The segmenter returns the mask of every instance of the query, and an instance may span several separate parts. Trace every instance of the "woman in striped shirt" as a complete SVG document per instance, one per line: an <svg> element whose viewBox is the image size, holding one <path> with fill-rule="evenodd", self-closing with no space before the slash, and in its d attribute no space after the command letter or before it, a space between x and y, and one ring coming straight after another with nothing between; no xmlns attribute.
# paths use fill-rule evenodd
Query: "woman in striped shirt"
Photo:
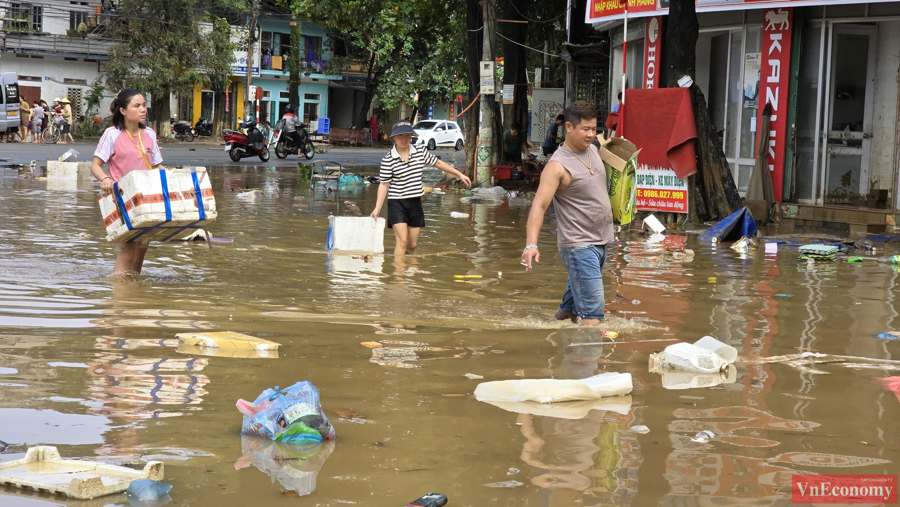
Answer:
<svg viewBox="0 0 900 507"><path fill-rule="evenodd" d="M424 167L433 166L446 173L454 175L471 188L471 182L469 178L448 164L440 160L423 148L416 148L410 144L414 131L410 122L402 120L394 124L391 135L395 143L394 148L382 159L376 207L370 216L374 219L380 215L386 197L388 201L388 227L394 230L396 240L394 253L395 257L413 254L416 250L421 227L425 225L421 199L424 194L422 175Z"/></svg>

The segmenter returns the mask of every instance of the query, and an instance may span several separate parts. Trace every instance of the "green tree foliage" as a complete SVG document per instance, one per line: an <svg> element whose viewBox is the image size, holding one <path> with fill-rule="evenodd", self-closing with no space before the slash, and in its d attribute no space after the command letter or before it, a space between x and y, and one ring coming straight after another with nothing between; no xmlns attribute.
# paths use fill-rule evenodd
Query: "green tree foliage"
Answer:
<svg viewBox="0 0 900 507"><path fill-rule="evenodd" d="M327 30L332 38L342 37L351 51L350 59L358 62L365 77L366 98L357 114L355 123L362 127L365 123L369 105L375 97L377 107L384 109L396 106L401 99L411 100L418 91L421 97L435 96L452 97L465 85L458 72L466 70L463 54L462 4L462 0L446 0L442 2L427 2L423 0L289 0L294 17L313 21Z"/></svg>
<svg viewBox="0 0 900 507"><path fill-rule="evenodd" d="M196 52L198 48L205 47L208 43L202 39L194 15L195 0L122 0L119 11L121 17L113 31L114 36L125 42L111 48L106 82L108 89L117 90L131 86L151 96L153 124L160 136L170 136L168 125L160 126L163 122L167 122L170 113L169 98L171 93L184 96L192 93L194 84L203 81Z"/></svg>

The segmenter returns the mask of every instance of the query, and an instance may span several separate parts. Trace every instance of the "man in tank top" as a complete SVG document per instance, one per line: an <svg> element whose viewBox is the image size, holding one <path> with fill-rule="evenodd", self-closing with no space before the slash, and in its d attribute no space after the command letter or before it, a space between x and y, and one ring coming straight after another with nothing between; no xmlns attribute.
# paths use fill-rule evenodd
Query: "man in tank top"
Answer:
<svg viewBox="0 0 900 507"><path fill-rule="evenodd" d="M605 167L596 148L591 145L596 135L596 110L592 105L578 100L565 109L566 140L553 155L541 175L540 184L528 218L526 245L521 257L522 264L530 271L534 262L539 262L538 238L547 209L552 202L558 222L557 240L559 253L568 273L566 291L559 309L555 316L558 320L571 319L585 325L598 325L604 316L604 297L602 271L607 256L607 244L614 241L613 219L608 194Z"/></svg>

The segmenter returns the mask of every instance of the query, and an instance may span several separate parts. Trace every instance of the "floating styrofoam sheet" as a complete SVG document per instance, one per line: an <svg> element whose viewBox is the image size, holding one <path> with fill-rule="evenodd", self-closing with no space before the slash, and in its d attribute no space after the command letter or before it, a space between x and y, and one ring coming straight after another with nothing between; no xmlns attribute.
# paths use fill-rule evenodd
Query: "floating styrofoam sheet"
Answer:
<svg viewBox="0 0 900 507"><path fill-rule="evenodd" d="M175 336L186 346L193 346L213 348L232 349L242 349L260 351L277 351L280 346L279 343L236 332L220 332L198 333L190 332L192 333L180 333Z"/></svg>
<svg viewBox="0 0 900 507"><path fill-rule="evenodd" d="M77 460L63 460L54 446L36 446L28 449L25 458L0 464L0 483L18 487L64 495L76 499L90 499L126 491L133 480L142 479L163 480L164 464L159 461L150 461L142 471L120 466Z"/></svg>

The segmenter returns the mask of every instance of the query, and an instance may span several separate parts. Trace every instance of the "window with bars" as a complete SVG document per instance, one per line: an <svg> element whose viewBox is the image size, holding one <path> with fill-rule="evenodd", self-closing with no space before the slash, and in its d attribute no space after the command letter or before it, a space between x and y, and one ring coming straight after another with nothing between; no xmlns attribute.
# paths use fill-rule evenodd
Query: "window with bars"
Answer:
<svg viewBox="0 0 900 507"><path fill-rule="evenodd" d="M35 32L43 32L43 6L32 6L31 30Z"/></svg>
<svg viewBox="0 0 900 507"><path fill-rule="evenodd" d="M307 36L303 36L303 56L305 60L309 61L322 59L322 45L323 41L322 37Z"/></svg>
<svg viewBox="0 0 900 507"><path fill-rule="evenodd" d="M79 88L67 88L67 97L70 102L70 105L72 110L73 120L77 120L81 117L83 110L83 89Z"/></svg>
<svg viewBox="0 0 900 507"><path fill-rule="evenodd" d="M86 27L88 24L88 13L83 11L70 11L70 30L77 31L79 24L84 23Z"/></svg>
<svg viewBox="0 0 900 507"><path fill-rule="evenodd" d="M598 117L604 121L609 111L607 100L607 92L608 88L607 77L607 73L601 65L593 65L577 64L575 70L575 100L585 101L594 105L597 111Z"/></svg>
<svg viewBox="0 0 900 507"><path fill-rule="evenodd" d="M3 24L3 28L8 31L21 32L30 31L33 12L32 14L32 5L23 3L12 2L6 10L6 15Z"/></svg>

